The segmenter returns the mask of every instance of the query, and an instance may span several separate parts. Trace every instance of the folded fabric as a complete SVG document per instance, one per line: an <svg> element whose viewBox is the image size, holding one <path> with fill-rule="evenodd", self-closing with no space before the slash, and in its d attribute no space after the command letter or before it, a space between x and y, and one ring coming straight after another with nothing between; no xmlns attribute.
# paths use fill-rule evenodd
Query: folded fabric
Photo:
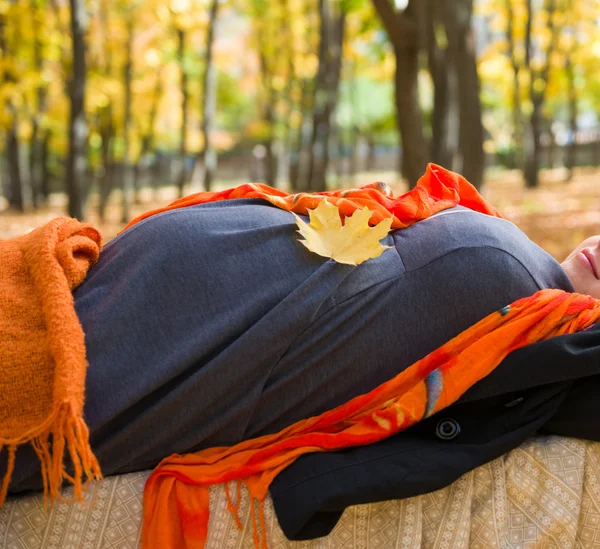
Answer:
<svg viewBox="0 0 600 549"><path fill-rule="evenodd" d="M184 547L203 547L206 539L209 516L209 485L237 481L236 503L228 494L229 510L237 516L241 483L246 484L253 499L252 508L255 547L266 547L263 505L270 483L277 474L303 454L333 450L374 443L399 432L455 402L464 392L489 373L513 350L533 342L586 328L600 319L600 303L590 297L556 290L544 290L493 313L440 348L372 391L319 416L298 422L275 434L246 441L231 447L213 448L184 456L174 455L162 461L147 482L144 499L143 548L148 549L172 549ZM167 207L147 213L133 221L129 226L165 211L215 201L236 198L262 198L283 209L304 214L325 198L336 205L342 215L349 216L358 208L367 207L374 212L370 221L374 224L391 216L393 228L404 228L449 207L460 205L491 215L500 216L463 177L431 164L415 189L395 199L382 184L374 184L357 190L291 195L259 184L249 184L218 193L199 193L177 201Z"/></svg>
<svg viewBox="0 0 600 549"><path fill-rule="evenodd" d="M40 460L45 494L51 498L58 497L64 479L74 484L74 497L81 497L84 478L100 478L100 469L89 445L88 431L83 418L84 388L86 365L84 335L75 311L72 292L84 279L90 267L97 262L101 246L101 237L97 230L74 219L58 218L26 235L0 242L0 382L0 450L8 452L8 467L0 488L0 506L4 503L14 465L17 446L31 443ZM69 473L65 467L65 455L69 455L73 471Z"/></svg>
<svg viewBox="0 0 600 549"><path fill-rule="evenodd" d="M258 198L266 200L279 208L307 216L309 210L314 209L323 198L338 207L341 215L349 217L358 209L368 207L372 214L370 222L373 226L385 218L392 218L392 229L400 229L405 228L438 212L459 205L485 214L501 217L499 213L490 205L464 177L434 164L429 164L424 174L413 189L403 195L394 198L390 189L385 183L373 183L357 189L329 191L323 192L290 194L263 184L250 183L219 192L200 192L177 200L165 207L146 212L130 222L121 232L147 218L165 211L206 203L239 198Z"/></svg>

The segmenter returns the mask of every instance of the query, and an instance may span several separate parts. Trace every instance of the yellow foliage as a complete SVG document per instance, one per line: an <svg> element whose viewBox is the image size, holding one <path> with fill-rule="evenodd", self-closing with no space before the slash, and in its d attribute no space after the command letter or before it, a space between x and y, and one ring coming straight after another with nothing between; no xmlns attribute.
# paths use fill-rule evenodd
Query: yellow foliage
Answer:
<svg viewBox="0 0 600 549"><path fill-rule="evenodd" d="M306 56L299 58L297 62L296 69L297 74L302 78L311 78L316 74L318 66L318 59L315 54L311 54Z"/></svg>
<svg viewBox="0 0 600 549"><path fill-rule="evenodd" d="M303 119L302 114L300 110L295 110L290 113L289 122L290 120L290 125L295 128L300 126L300 123L301 125Z"/></svg>
<svg viewBox="0 0 600 549"><path fill-rule="evenodd" d="M165 5L161 3L157 8L156 11L158 18L161 22L165 22L169 20L170 16L171 16L169 8Z"/></svg>
<svg viewBox="0 0 600 549"><path fill-rule="evenodd" d="M503 56L487 56L489 57L479 63L479 73L482 78L487 80L506 79L506 76L510 70L510 66L507 59Z"/></svg>
<svg viewBox="0 0 600 549"><path fill-rule="evenodd" d="M256 139L264 139L268 133L269 127L264 120L254 120L246 127L246 131L247 135Z"/></svg>
<svg viewBox="0 0 600 549"><path fill-rule="evenodd" d="M151 68L155 69L159 67L161 62L161 58L159 53L157 49L153 48L149 48L144 55L145 63Z"/></svg>
<svg viewBox="0 0 600 549"><path fill-rule="evenodd" d="M489 139L484 141L483 147L485 152L489 154L491 154L495 153L497 148L496 145L495 141Z"/></svg>
<svg viewBox="0 0 600 549"><path fill-rule="evenodd" d="M107 106L110 100L109 96L100 90L96 88L91 88L88 92L86 104L89 109L93 111L103 108Z"/></svg>
<svg viewBox="0 0 600 549"><path fill-rule="evenodd" d="M117 136L123 134L124 110L124 76L129 40L132 44L133 59L131 147L135 148L156 107L155 142L158 147L175 148L179 145L181 114L180 63L177 52L176 28L186 29L186 50L184 62L188 76L188 148L198 151L203 145L198 123L202 118L202 89L203 61L210 0L88 0L89 29L86 35L88 74L85 103L91 132L98 131L108 105ZM261 140L273 132L280 138L283 126L297 128L302 120L302 90L309 90L318 68L319 32L318 0L244 0L240 2L220 2L214 57L217 72L236 82L237 90L220 88L213 140L225 149L234 145L239 134ZM0 54L0 126L13 124L13 115L4 107L10 102L19 121L32 120L43 90L46 126L58 133L66 132L69 111L68 80L72 67L68 1L0 0L0 14L3 18L6 50ZM596 0L556 0L553 22L557 30L556 43L546 79L546 52L552 38L548 25L547 2L533 1L531 63L527 66L524 58L528 0L509 0L513 15L514 61L520 68L519 76L521 108L526 116L531 109L530 79L535 90L544 90L547 116L564 112L567 99L566 58L575 66L575 85L581 109L600 109L600 24L600 2ZM514 72L507 34L509 19L507 0L475 0L474 5L482 31L483 52L478 49L478 65L482 91L493 106L486 109L486 126L496 143L509 131L513 121L506 115L513 103ZM347 15L342 79L360 78L393 82L395 69L394 52L387 42L371 1L353 2ZM431 79L420 77L422 107L431 106ZM265 102L274 96L274 124L262 120ZM239 127L232 127L229 114L240 108ZM269 74L264 80L258 50L266 58ZM19 127L19 133L26 137L29 131L26 124ZM53 145L62 147L63 137ZM225 120L227 131L218 127ZM41 67L35 59L41 53ZM157 88L161 99L156 101Z"/></svg>
<svg viewBox="0 0 600 549"><path fill-rule="evenodd" d="M99 148L102 144L103 141L101 136L98 132L92 131L89 136L89 142L91 147L94 148Z"/></svg>
<svg viewBox="0 0 600 549"><path fill-rule="evenodd" d="M0 109L0 128L6 130L11 126L13 121L13 117L8 109Z"/></svg>
<svg viewBox="0 0 600 549"><path fill-rule="evenodd" d="M537 92L541 92L545 89L546 85L546 81L545 81L541 78L536 78L533 83L534 90Z"/></svg>
<svg viewBox="0 0 600 549"><path fill-rule="evenodd" d="M25 141L30 140L33 132L33 128L31 122L28 120L23 120L19 122L17 130L17 134L19 139Z"/></svg>
<svg viewBox="0 0 600 549"><path fill-rule="evenodd" d="M173 13L185 15L190 11L191 5L190 0L171 0L170 7Z"/></svg>
<svg viewBox="0 0 600 549"><path fill-rule="evenodd" d="M309 212L310 224L305 223L300 217L296 216L298 231L305 239L299 241L309 250L321 256L329 258L339 263L351 265L357 265L369 259L378 257L391 246L383 246L379 241L387 235L391 227L391 218L385 219L375 226L370 228L369 223L372 213L367 207L355 211L342 225L339 209L324 198L315 209Z"/></svg>

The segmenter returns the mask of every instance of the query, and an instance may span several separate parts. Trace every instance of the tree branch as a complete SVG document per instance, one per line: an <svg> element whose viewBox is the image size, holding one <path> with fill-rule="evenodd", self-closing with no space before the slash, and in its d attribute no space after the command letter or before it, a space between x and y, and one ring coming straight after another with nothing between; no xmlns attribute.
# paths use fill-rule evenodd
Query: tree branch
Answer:
<svg viewBox="0 0 600 549"><path fill-rule="evenodd" d="M402 12L397 12L390 0L372 0L374 6L381 20L390 40L395 48L415 48L419 46L418 41L417 24L416 15L412 13L411 6L415 0L411 0L408 7Z"/></svg>

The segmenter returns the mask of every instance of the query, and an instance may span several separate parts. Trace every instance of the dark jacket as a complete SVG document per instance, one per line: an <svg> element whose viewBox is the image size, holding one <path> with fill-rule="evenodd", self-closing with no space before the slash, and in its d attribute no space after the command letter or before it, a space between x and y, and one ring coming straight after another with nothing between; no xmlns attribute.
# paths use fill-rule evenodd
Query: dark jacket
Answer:
<svg viewBox="0 0 600 549"><path fill-rule="evenodd" d="M509 355L494 372L471 389L454 405L402 433L374 445L349 449L333 453L311 454L302 457L280 474L271 485L271 494L280 526L288 538L298 540L324 536L330 532L347 506L386 500L411 497L443 488L474 468L492 460L516 447L537 432L585 438L600 441L600 398L600 323L588 331L555 338L520 349Z"/></svg>

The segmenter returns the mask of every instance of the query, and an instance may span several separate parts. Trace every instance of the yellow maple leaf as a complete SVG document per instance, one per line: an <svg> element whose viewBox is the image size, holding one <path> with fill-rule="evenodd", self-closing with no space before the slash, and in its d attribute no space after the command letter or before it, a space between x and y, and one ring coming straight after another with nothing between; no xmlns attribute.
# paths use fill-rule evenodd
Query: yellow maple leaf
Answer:
<svg viewBox="0 0 600 549"><path fill-rule="evenodd" d="M387 235L391 227L392 218L383 219L377 226L370 227L368 223L372 213L367 207L356 211L342 224L338 208L324 198L315 209L309 211L309 225L296 215L296 220L299 228L298 232L305 238L299 241L312 252L344 264L357 265L368 259L379 257L384 250L392 247L382 245L379 241Z"/></svg>

